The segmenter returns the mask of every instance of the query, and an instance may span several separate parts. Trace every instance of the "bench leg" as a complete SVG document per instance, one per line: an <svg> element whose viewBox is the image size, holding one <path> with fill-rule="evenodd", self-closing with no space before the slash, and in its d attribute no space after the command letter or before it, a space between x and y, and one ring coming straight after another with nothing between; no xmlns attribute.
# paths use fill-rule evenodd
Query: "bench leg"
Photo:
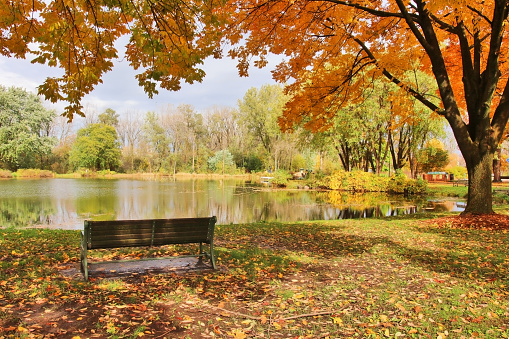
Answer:
<svg viewBox="0 0 509 339"><path fill-rule="evenodd" d="M210 259L212 266L215 271L216 268L215 258L214 254L213 245L213 241L211 241L210 246Z"/></svg>
<svg viewBox="0 0 509 339"><path fill-rule="evenodd" d="M210 247L210 252L208 253L203 251L203 245L204 244L200 243L199 255L199 259L198 263L201 264L203 261L203 257L205 257L209 258L213 269L216 269L215 259L213 249L213 242L211 242Z"/></svg>
<svg viewBox="0 0 509 339"><path fill-rule="evenodd" d="M199 248L199 259L198 264L202 264L203 262L203 257L205 254L203 251L203 245L200 241Z"/></svg>
<svg viewBox="0 0 509 339"><path fill-rule="evenodd" d="M88 281L88 271L87 252L87 246L85 238L82 233L81 240L81 273L83 274L85 281Z"/></svg>

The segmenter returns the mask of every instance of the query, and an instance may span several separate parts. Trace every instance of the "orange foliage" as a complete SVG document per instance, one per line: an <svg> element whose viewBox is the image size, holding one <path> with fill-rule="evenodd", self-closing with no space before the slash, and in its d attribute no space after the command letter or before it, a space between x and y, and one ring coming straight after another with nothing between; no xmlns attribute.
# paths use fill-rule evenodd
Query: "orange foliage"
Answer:
<svg viewBox="0 0 509 339"><path fill-rule="evenodd" d="M268 53L283 54L287 58L273 70L274 79L287 84L286 91L294 97L287 105L281 124L284 129L303 123L313 130L329 128L331 118L340 107L360 99L363 89L372 85L373 79L382 76L391 80L403 78L404 72L418 68L432 74L430 54L445 61L446 73L435 69L450 80L450 85L438 80L440 86L452 86L454 93L453 102L436 106L424 103L430 108L444 115L467 112L463 82L464 71L461 62L462 57L458 40L458 30L465 32L465 38L471 48L472 62L477 62L474 56L480 48L479 73L487 67L490 34L495 1L432 1L428 2L391 0L367 1L362 0L344 1L280 1L241 0L229 1L225 11L233 15L230 27L224 34L233 44L243 42L230 51L230 56L239 59L239 73L246 76L251 57L258 56L263 62ZM503 77L498 83L498 93L502 92L507 80L507 69L505 58L500 58ZM410 84L398 83L400 87L419 99L419 89ZM430 21L433 31L423 29L424 21ZM491 102L493 112L500 101L496 99ZM440 51L434 50L434 40ZM464 119L468 122L468 116L464 113Z"/></svg>

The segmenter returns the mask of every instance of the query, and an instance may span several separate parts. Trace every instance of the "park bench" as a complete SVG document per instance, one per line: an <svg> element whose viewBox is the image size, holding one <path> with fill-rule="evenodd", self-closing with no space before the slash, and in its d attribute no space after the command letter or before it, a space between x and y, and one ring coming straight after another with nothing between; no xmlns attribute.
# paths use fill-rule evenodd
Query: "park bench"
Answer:
<svg viewBox="0 0 509 339"><path fill-rule="evenodd" d="M213 269L216 269L215 260L213 249L213 239L216 217L195 218L163 219L128 220L100 221L85 220L81 238L81 272L83 273L85 280L88 280L88 270L87 251L94 249L109 249L127 247L148 247L182 244L199 244L199 253L191 256L199 257L200 263L204 257L210 260ZM203 247L204 243L210 247L208 253ZM159 257L157 258L152 258L138 259L140 260L163 259Z"/></svg>
<svg viewBox="0 0 509 339"><path fill-rule="evenodd" d="M467 179L461 179L459 180L453 181L453 186L457 186L461 185L468 186L469 182L469 180Z"/></svg>

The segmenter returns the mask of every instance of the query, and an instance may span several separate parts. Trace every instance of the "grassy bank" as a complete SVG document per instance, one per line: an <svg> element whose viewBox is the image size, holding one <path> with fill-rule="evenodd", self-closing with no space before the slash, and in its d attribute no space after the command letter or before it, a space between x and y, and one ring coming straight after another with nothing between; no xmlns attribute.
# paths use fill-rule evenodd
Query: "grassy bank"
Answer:
<svg viewBox="0 0 509 339"><path fill-rule="evenodd" d="M62 273L67 269L77 267L79 259L79 232L35 229L25 230L0 230L0 338L140 338L280 338L284 337L303 338L509 338L509 227L499 224L498 230L450 228L427 215L395 218L296 223L265 223L218 226L216 239L220 271L182 275L160 274L99 278L84 283L79 275L69 276ZM143 254L139 249L131 252L92 252L92 256L122 257ZM171 253L176 249L168 247L160 250Z"/></svg>
<svg viewBox="0 0 509 339"><path fill-rule="evenodd" d="M467 198L468 191L468 187L462 185L458 186L454 186L450 183L435 183L431 182L433 183L428 183L428 195L441 198L444 197L455 197L463 199ZM492 183L493 199L494 203L498 205L505 204L509 204L509 183Z"/></svg>

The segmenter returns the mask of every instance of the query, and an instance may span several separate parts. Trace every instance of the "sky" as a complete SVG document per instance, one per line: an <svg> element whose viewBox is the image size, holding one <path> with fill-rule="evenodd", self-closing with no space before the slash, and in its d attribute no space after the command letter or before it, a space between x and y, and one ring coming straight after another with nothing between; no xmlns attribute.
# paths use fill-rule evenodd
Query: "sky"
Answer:
<svg viewBox="0 0 509 339"><path fill-rule="evenodd" d="M180 91L174 92L160 89L159 94L151 99L145 94L135 78L136 73L128 64L127 60L117 60L112 71L105 74L103 78L103 83L99 85L81 101L86 111L93 110L97 113L101 113L108 108L114 109L118 114L129 111L141 112L154 111L169 104L176 106L180 104L190 104L199 112L203 112L208 108L215 106L223 106L236 107L238 100L242 98L249 88L254 87L258 88L265 84L274 84L270 72L279 60L278 57L274 57L272 62L263 69L251 68L249 77L239 77L234 61L228 58L218 60L210 58L205 60L203 67L206 73L203 83L196 83L191 85L184 83ZM0 85L21 87L36 94L38 85L42 84L46 77L61 74L59 69L37 64L31 64L29 60L14 59L0 56ZM60 115L67 103L63 102L55 104L44 102L47 107L55 109Z"/></svg>

